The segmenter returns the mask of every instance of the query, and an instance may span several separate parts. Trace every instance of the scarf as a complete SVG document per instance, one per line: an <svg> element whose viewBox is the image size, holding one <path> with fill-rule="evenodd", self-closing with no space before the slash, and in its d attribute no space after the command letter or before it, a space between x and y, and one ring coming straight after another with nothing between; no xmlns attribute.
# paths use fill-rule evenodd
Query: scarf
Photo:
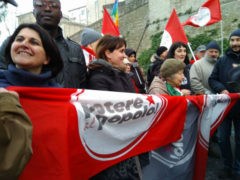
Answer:
<svg viewBox="0 0 240 180"><path fill-rule="evenodd" d="M175 88L171 86L171 85L166 82L167 91L169 92L171 96L181 96L182 95L181 92L180 92Z"/></svg>

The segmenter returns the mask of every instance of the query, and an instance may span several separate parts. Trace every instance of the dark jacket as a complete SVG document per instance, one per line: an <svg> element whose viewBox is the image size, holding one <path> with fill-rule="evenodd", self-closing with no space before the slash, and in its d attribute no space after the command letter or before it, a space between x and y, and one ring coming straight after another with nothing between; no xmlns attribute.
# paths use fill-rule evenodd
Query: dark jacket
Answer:
<svg viewBox="0 0 240 180"><path fill-rule="evenodd" d="M92 62L89 66L88 85L86 86L90 89L99 90L113 91L120 92L135 92L135 90L131 79L128 74L115 68L106 61L101 59L97 59ZM139 179L139 176L137 172L137 167L135 159L135 157L131 157L102 171L98 174L92 177L91 180L124 180Z"/></svg>
<svg viewBox="0 0 240 180"><path fill-rule="evenodd" d="M152 63L151 63L147 72L147 85L149 88L155 76L159 76L161 65L162 65L164 61L163 60L158 57L160 56L154 55L154 57L155 61Z"/></svg>
<svg viewBox="0 0 240 180"><path fill-rule="evenodd" d="M69 88L85 88L86 84L86 66L84 56L81 48L80 45L68 39L63 38L62 30L59 26L58 30L58 34L56 38L55 37L55 41L58 47L62 57L64 66L63 70L57 75L56 80L62 87ZM6 45L7 45L8 39L6 39L1 46L0 51L0 69L7 69L7 67L5 59L3 58Z"/></svg>
<svg viewBox="0 0 240 180"><path fill-rule="evenodd" d="M115 68L108 63L104 60L100 59L96 60L94 60L92 64L89 65L88 82L87 88L97 90L117 91L118 92L136 92L132 81L129 75L126 73Z"/></svg>
<svg viewBox="0 0 240 180"><path fill-rule="evenodd" d="M143 77L139 67L138 64L137 60L131 64L131 68L130 70L133 74L133 79L137 88L138 88L140 94L141 93L146 93L145 86L145 81ZM125 51L126 55L129 57L133 54L135 54L136 57L136 51L130 48L127 48Z"/></svg>
<svg viewBox="0 0 240 180"><path fill-rule="evenodd" d="M184 70L184 74L185 78L182 83L180 87L180 89L187 89L191 91L191 95L193 93L191 89L190 82L190 78L189 74L190 70L192 64L188 64L188 66L187 64Z"/></svg>
<svg viewBox="0 0 240 180"><path fill-rule="evenodd" d="M0 73L0 87L16 86L35 87L60 87L60 85L54 81L52 80L50 71L47 71L43 73L39 74L35 74L19 69L16 68L13 64L9 64L7 70L1 70Z"/></svg>
<svg viewBox="0 0 240 180"><path fill-rule="evenodd" d="M146 93L145 88L145 82L142 76L139 66L138 67L137 63L132 63L131 66L131 71L133 74L133 78L136 86L139 90L139 93L143 93L144 95Z"/></svg>
<svg viewBox="0 0 240 180"><path fill-rule="evenodd" d="M231 80L229 72L234 68L233 65L234 64L240 64L240 54L238 55L231 50L228 50L225 55L218 60L214 68L212 73L209 78L209 84L215 93L222 93L220 92L226 89L231 93L237 92L229 85L228 81L229 83Z"/></svg>
<svg viewBox="0 0 240 180"><path fill-rule="evenodd" d="M225 55L218 60L214 68L212 73L209 78L209 85L215 93L221 93L221 91L226 90L227 90L231 93L233 93L238 92L228 83L231 81L231 77L229 73L234 68L233 64L240 64L240 54L237 54L232 51L233 50L228 50ZM239 100L232 109L229 114L230 115L234 115L234 114L238 117L240 117L240 113L239 108L240 102Z"/></svg>

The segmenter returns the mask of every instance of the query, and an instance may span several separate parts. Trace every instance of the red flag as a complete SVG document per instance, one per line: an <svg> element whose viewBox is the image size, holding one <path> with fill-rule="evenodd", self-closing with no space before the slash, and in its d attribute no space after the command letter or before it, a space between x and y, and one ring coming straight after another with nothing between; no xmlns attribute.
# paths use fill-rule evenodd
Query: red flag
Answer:
<svg viewBox="0 0 240 180"><path fill-rule="evenodd" d="M114 23L107 10L106 9L105 7L104 9L104 13L102 25L102 34L108 34L116 36L120 36L119 30L118 29Z"/></svg>
<svg viewBox="0 0 240 180"><path fill-rule="evenodd" d="M164 46L168 48L175 42L178 41L182 42L186 44L188 43L188 40L182 26L175 10L174 8L173 11L169 19L164 31L160 45L160 46Z"/></svg>
<svg viewBox="0 0 240 180"><path fill-rule="evenodd" d="M188 25L194 26L197 27L207 26L215 23L221 20L222 19L221 12L220 1L218 0L208 0L207 2L202 5L199 9L197 14L188 18L186 22L182 24L183 26Z"/></svg>
<svg viewBox="0 0 240 180"><path fill-rule="evenodd" d="M20 96L20 101L24 109L29 116L33 124L33 132L32 139L33 155L19 178L21 180L50 180L54 179L67 180L87 179L104 169L125 159L144 152L149 151L179 140L183 140L182 135L186 117L192 118L187 115L189 111L197 116L199 111L195 112L188 110L188 103L186 97L176 96L164 96L148 95L102 91L55 88L36 88L10 87L9 89L17 91ZM222 118L226 115L228 107L232 105L233 101L239 98L238 94L234 95L222 95L202 96L194 96L190 97L191 102L198 106L202 111L198 122L202 122L207 125L200 125L199 128L203 128L202 140L207 141L204 145L208 143L209 139L209 131L215 129L220 123ZM202 177L206 166L207 148L205 145L201 151L197 152L198 158L196 158L200 163L195 173L196 177ZM182 164L181 158L185 156L180 156L176 159L174 155L173 159L181 161L175 164L181 175L186 174L186 169L177 167ZM193 168L190 157L194 157L192 152L191 155L186 156L187 160ZM174 175L174 167L170 167L171 172L165 172L169 175ZM180 154L182 149L169 152ZM194 133L198 130L193 129ZM195 149L194 146L190 149Z"/></svg>

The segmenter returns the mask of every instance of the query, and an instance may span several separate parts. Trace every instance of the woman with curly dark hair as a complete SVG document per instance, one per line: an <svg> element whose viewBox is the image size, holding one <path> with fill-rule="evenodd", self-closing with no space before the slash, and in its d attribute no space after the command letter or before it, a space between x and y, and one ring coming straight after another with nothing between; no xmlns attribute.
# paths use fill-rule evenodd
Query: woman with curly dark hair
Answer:
<svg viewBox="0 0 240 180"><path fill-rule="evenodd" d="M186 95L191 95L192 91L191 90L189 74L190 68L189 59L187 53L187 48L186 44L185 44L181 42L174 42L171 46L168 52L167 59L170 58L174 58L183 62L187 65L186 66L184 70L184 74L185 78L182 83L180 87L181 91L182 91L183 95L188 96Z"/></svg>

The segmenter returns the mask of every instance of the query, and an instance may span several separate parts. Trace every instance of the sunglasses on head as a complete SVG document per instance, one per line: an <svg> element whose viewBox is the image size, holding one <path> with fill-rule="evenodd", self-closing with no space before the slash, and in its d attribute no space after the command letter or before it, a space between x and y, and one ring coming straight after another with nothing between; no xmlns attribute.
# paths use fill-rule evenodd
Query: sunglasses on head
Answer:
<svg viewBox="0 0 240 180"><path fill-rule="evenodd" d="M35 3L35 7L40 8L38 9L43 9L47 7L47 6L52 9L60 9L60 3L58 2L50 1L40 0L36 0Z"/></svg>

